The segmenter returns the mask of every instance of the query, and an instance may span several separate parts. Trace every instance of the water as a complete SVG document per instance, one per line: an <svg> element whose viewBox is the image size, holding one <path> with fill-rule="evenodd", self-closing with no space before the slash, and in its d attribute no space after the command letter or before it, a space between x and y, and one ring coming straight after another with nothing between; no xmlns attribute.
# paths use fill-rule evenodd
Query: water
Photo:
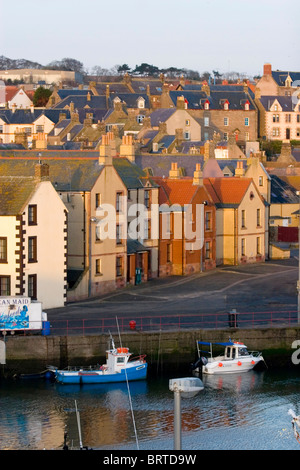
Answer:
<svg viewBox="0 0 300 470"><path fill-rule="evenodd" d="M79 410L83 445L96 449L111 450L116 449L137 450L173 450L173 434L174 400L173 393L169 391L169 377L148 379L142 382L130 383L130 395L133 408L134 421L131 413L129 396L126 384L106 386L102 385L68 386L42 380L0 381L0 450L10 449L19 450L61 449L64 441L64 433L67 429L69 448L79 448L78 428L75 411L75 399ZM181 399L182 419L182 450L300 450L300 445L294 437L289 409L293 409L296 414L300 415L300 371L267 371L253 372L223 377L203 377L205 388L194 399Z"/></svg>

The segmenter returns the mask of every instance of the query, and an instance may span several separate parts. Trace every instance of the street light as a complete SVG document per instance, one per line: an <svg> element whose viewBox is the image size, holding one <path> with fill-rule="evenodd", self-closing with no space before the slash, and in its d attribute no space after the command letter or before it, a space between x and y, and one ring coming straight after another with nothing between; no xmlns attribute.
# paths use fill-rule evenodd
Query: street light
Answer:
<svg viewBox="0 0 300 470"><path fill-rule="evenodd" d="M169 384L169 389L174 392L174 450L181 450L181 396L184 398L191 398L198 394L202 390L204 389L204 385L200 379L195 377L188 377L186 378L170 379Z"/></svg>
<svg viewBox="0 0 300 470"><path fill-rule="evenodd" d="M300 322L300 196L300 191L296 191L297 196L299 197L299 201L298 218L299 218L298 223L298 245L299 249L298 264L298 274L297 289L298 293L297 318L299 324Z"/></svg>

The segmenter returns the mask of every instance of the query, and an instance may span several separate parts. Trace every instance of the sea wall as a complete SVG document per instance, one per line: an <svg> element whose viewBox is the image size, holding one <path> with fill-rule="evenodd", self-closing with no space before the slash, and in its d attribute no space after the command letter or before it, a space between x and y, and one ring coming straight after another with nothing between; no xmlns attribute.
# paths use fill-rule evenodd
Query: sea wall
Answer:
<svg viewBox="0 0 300 470"><path fill-rule="evenodd" d="M237 341L242 341L247 345L248 349L262 352L268 367L292 367L296 365L295 356L300 362L300 326L283 328L238 329L230 328L222 330L200 330L188 329L177 331L155 331L151 332L133 331L121 334L122 346L128 346L133 355L146 354L150 371L178 371L185 370L187 374L190 364L196 360L196 340L212 342L226 341L230 338ZM61 368L71 365L85 365L101 363L105 362L105 352L109 346L109 334L104 334L85 336L49 336L7 336L1 340L5 342L6 364L1 366L1 375L8 376L41 372L50 364ZM114 338L116 346L120 345L118 334L115 334Z"/></svg>

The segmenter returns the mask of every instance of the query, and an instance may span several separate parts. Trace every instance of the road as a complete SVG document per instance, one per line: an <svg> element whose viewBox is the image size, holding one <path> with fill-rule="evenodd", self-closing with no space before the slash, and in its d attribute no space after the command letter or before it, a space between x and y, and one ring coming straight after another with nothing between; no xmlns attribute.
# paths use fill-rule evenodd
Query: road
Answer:
<svg viewBox="0 0 300 470"><path fill-rule="evenodd" d="M265 319L275 318L276 314L282 319L282 312L293 312L294 318L297 314L297 292L296 288L299 270L298 265L298 259L297 254L287 260L273 261L257 264L238 266L226 266L202 273L198 273L188 277L172 277L156 279L137 286L131 286L95 299L70 304L62 308L47 310L49 322L57 325L67 321L69 325L76 320L78 325L84 320L86 328L90 328L93 322L97 321L99 327L101 318L107 319L118 318L120 322L128 322L130 318L139 322L144 318L144 324L161 322L163 317L168 317L165 323L171 322L170 317L180 317L179 322L195 323L196 316L201 316L202 327L214 327L214 322L218 322L216 326L228 325L228 312L234 308L239 313L239 317L248 321L253 321L253 311L256 318Z"/></svg>

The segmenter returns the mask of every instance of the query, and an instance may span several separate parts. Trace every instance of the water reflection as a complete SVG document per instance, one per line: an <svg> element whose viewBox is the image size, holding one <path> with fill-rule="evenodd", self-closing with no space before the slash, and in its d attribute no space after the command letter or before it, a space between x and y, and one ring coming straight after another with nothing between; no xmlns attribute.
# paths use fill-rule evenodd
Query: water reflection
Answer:
<svg viewBox="0 0 300 470"><path fill-rule="evenodd" d="M79 448L78 431L75 412L75 399L80 413L83 445L99 449L123 448L135 449L136 443L127 384L63 385L46 381L0 382L0 449L49 449L62 448L64 439L64 431L67 430L69 447ZM299 394L300 378L298 373L265 371L261 372L252 371L242 374L232 374L224 376L203 376L204 390L192 399L182 400L182 423L184 449L277 448L300 449L299 445L294 438L288 411L291 407L296 413L300 415L300 403ZM138 438L141 449L173 450L174 397L168 386L170 377L161 377L139 382L130 382L129 388Z"/></svg>

